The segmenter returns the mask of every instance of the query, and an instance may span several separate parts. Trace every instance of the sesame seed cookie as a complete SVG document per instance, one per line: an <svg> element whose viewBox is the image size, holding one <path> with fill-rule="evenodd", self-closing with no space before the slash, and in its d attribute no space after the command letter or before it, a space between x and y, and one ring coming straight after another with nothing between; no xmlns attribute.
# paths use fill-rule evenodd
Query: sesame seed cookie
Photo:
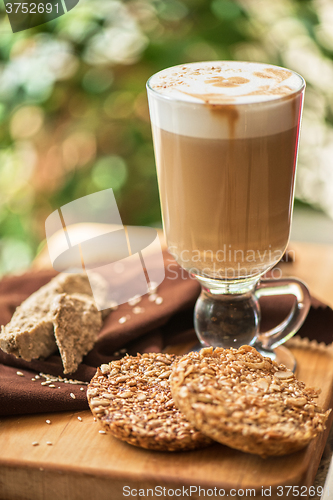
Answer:
<svg viewBox="0 0 333 500"><path fill-rule="evenodd" d="M184 451L203 447L212 443L211 439L194 429L183 414L175 407L170 390L169 378L174 361L179 358L174 355L150 353L135 356L128 356L101 366L98 370L88 386L87 394L89 405L94 416L100 421L104 430L112 435L133 445L153 450L168 451Z"/></svg>
<svg viewBox="0 0 333 500"><path fill-rule="evenodd" d="M330 412L321 410L313 400L319 395L315 389L305 387L304 383L297 380L292 372L268 358L263 356L250 346L243 346L238 349L206 348L198 352L192 352L175 361L170 379L172 396L176 405L186 416L193 426L214 440L244 452L265 456L289 454L303 448L318 434L324 430L325 422Z"/></svg>

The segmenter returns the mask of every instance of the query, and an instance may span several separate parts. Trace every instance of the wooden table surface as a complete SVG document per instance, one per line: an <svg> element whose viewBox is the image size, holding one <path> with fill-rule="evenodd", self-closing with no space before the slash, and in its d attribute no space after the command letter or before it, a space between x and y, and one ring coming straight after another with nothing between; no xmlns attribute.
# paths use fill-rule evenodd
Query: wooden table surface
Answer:
<svg viewBox="0 0 333 500"><path fill-rule="evenodd" d="M311 243L290 242L290 247L288 251L295 256L295 262L291 264L289 263L279 264L284 277L293 276L303 280L308 286L312 294L319 299L333 308L333 246L329 245L322 245Z"/></svg>
<svg viewBox="0 0 333 500"><path fill-rule="evenodd" d="M254 456L249 466L249 454L243 454L217 444L205 450L173 454L153 452L132 447L109 436L98 433L99 424L94 421L89 411L83 411L0 418L0 500L84 500L117 500L126 497L123 488L150 488L154 482L152 478L157 477L162 484L181 487L192 484L201 484L207 487L221 484L220 480L223 463L229 463L230 484L245 484L242 478L248 475L250 484L266 480L279 485L279 466L282 470L284 481L294 481L298 462L308 468L307 481L313 480L319 458L327 433L306 450L286 457L266 461ZM280 265L283 276L295 276L305 281L315 296L333 306L333 247L301 243L292 243L291 247L295 253L295 262ZM318 352L315 357L309 352L302 353L296 349L294 355L303 357L300 379L308 380L310 369L312 380L323 385L323 394L320 404L330 405L333 382L333 354ZM39 442L39 446L31 446L34 441ZM52 420L49 426L46 419ZM193 494L191 498L200 498ZM47 445L47 440L54 444Z"/></svg>

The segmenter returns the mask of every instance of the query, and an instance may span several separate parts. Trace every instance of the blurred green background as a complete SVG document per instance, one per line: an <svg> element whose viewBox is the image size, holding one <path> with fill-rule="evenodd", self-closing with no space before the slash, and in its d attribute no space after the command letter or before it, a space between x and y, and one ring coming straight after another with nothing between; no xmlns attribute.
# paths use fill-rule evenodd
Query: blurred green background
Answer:
<svg viewBox="0 0 333 500"><path fill-rule="evenodd" d="M333 0L134 0L124 1L102 0L81 0L79 4L67 14L39 27L13 34L1 3L0 32L0 274L26 268L45 243L45 219L52 211L74 199L105 188L113 187L124 224L160 226L161 219L145 87L146 80L155 72L168 66L191 61L233 59L267 62L288 67L301 73L307 81L306 97L300 151L296 195L299 203L318 208L333 218Z"/></svg>

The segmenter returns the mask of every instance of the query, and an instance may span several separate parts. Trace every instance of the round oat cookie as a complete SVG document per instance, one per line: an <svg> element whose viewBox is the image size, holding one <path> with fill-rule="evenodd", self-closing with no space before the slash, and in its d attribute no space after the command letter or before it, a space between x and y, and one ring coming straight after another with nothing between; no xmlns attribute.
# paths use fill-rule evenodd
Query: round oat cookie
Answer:
<svg viewBox="0 0 333 500"><path fill-rule="evenodd" d="M206 435L219 442L241 451L264 456L289 454L304 447L320 432L324 430L324 425L329 413L318 408L313 399L319 394L315 389L305 387L305 384L297 380L292 372L268 358L263 356L250 346L243 346L239 349L205 348L198 353L192 352L175 361L170 379L172 395L176 405L194 426Z"/></svg>
<svg viewBox="0 0 333 500"><path fill-rule="evenodd" d="M87 394L89 405L94 416L98 418L106 432L133 445L149 449L164 451L183 451L203 447L212 443L211 439L205 436L192 427L185 417L175 406L171 396L169 380L173 363L178 357L168 354L147 353L136 356L128 356L101 366L98 370L88 386Z"/></svg>

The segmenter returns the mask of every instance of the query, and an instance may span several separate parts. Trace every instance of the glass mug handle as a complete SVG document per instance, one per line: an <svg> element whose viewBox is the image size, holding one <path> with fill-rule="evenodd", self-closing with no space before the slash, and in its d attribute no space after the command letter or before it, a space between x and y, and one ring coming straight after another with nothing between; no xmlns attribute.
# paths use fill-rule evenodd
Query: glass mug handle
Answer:
<svg viewBox="0 0 333 500"><path fill-rule="evenodd" d="M260 344L260 348L264 350L270 351L277 347L281 344L285 342L297 332L305 320L311 305L311 299L309 291L305 284L301 281L293 278L278 279L280 280L269 279L265 279L259 282L254 293L257 299L265 296L294 295L296 300L291 311L285 320L272 329L258 334L255 342Z"/></svg>

